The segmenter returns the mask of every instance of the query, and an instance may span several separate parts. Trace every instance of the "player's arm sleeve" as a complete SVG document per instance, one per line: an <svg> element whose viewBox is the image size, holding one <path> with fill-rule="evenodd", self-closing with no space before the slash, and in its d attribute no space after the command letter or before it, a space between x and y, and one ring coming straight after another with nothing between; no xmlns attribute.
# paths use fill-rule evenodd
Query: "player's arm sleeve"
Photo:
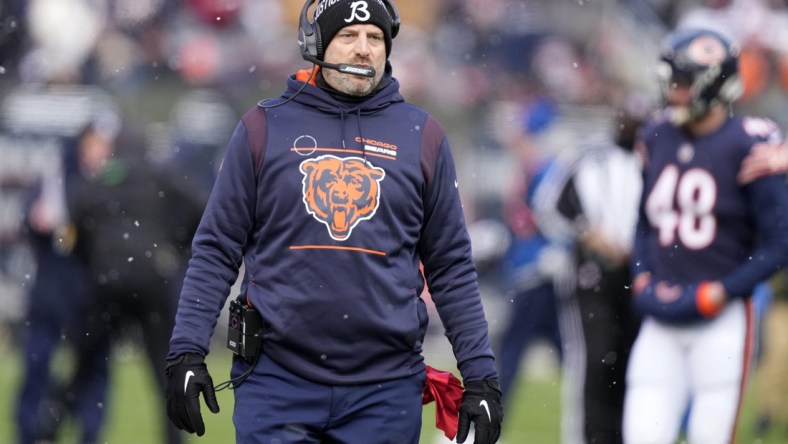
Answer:
<svg viewBox="0 0 788 444"><path fill-rule="evenodd" d="M788 265L788 186L782 176L768 176L747 185L745 189L749 197L750 213L754 217L759 237L759 246L747 260L721 280L724 287L730 297L744 297L750 295L757 284L767 279L780 269Z"/></svg>
<svg viewBox="0 0 788 444"><path fill-rule="evenodd" d="M652 266L650 259L648 240L652 227L647 217L645 210L645 204L648 194L647 185L647 171L650 160L651 151L648 147L648 140L653 137L655 133L651 128L651 124L644 124L638 129L635 144L635 153L641 160L642 169L641 174L641 182L643 185L638 206L638 215L633 240L632 252L630 262L630 274L633 279L641 273L648 273L652 271Z"/></svg>
<svg viewBox="0 0 788 444"><path fill-rule="evenodd" d="M253 225L256 200L256 181L254 164L245 126L241 121L237 126L229 142L226 153L192 243L192 252L179 300L175 323L167 359L172 359L184 353L207 355L211 336L224 303L237 278L247 237Z"/></svg>
<svg viewBox="0 0 788 444"><path fill-rule="evenodd" d="M634 235L632 255L630 265L630 270L633 280L639 273L644 273L651 272L650 258L647 239L652 229L645 212L645 206L646 190L644 185L643 193L641 197L638 212L638 216ZM643 183L645 183L645 174L644 179Z"/></svg>
<svg viewBox="0 0 788 444"><path fill-rule="evenodd" d="M488 324L484 313L477 281L477 275L472 258L471 243L467 230L459 193L455 168L450 148L441 128L437 126L429 129L429 121L427 131L434 131L441 135L437 142L434 166L430 172L431 178L424 192L424 223L418 248L423 264L426 281L456 358L458 368L465 382L476 381L497 377L488 332ZM430 125L438 125L433 121Z"/></svg>

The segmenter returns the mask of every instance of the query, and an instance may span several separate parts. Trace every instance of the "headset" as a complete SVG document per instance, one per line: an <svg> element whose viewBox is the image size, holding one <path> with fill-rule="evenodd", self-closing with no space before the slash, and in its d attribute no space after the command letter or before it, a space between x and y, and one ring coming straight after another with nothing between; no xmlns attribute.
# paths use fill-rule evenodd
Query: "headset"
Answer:
<svg viewBox="0 0 788 444"><path fill-rule="evenodd" d="M309 21L308 14L308 10L312 4L319 0L307 0L302 9L299 22L299 34L298 43L301 48L301 54L303 59L319 66L340 71L340 72L367 77L375 77L375 70L370 67L360 65L340 64L335 64L327 63L322 60L324 49L324 42L321 41L321 34L319 24L315 21ZM371 1L379 1L384 5L388 12L391 20L391 38L393 39L398 34L400 26L400 18L398 10L392 1L388 0L368 0Z"/></svg>

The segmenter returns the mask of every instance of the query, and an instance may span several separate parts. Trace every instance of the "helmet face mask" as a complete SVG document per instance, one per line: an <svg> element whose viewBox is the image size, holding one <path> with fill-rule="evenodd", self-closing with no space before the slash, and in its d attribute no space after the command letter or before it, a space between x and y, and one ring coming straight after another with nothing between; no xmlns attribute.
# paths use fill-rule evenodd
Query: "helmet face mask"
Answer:
<svg viewBox="0 0 788 444"><path fill-rule="evenodd" d="M719 104L729 105L741 95L742 85L738 70L738 62L739 50L723 36L713 31L696 29L678 30L667 36L663 43L657 72L663 96L667 103L671 89L677 86L689 86L691 98L690 103L685 106L679 105L675 108L686 108L682 110L677 109L675 122L679 124L702 117L713 107Z"/></svg>

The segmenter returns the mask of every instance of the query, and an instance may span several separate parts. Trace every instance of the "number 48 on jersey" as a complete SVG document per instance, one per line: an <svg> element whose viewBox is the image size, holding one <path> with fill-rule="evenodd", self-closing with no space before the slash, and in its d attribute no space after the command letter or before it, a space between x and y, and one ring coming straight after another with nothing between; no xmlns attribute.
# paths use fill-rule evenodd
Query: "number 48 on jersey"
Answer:
<svg viewBox="0 0 788 444"><path fill-rule="evenodd" d="M692 168L682 173L676 165L667 165L662 171L646 200L645 208L649 221L659 231L659 243L666 248L680 241L686 248L695 250L704 248L711 244L716 233L717 223L713 210L717 197L717 185L712 175L706 169Z"/></svg>

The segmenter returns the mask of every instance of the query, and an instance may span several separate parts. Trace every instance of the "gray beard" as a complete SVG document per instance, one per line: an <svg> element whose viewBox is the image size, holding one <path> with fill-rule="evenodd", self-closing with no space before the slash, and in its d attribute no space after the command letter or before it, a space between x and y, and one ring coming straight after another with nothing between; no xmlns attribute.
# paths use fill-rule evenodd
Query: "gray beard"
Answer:
<svg viewBox="0 0 788 444"><path fill-rule="evenodd" d="M354 82L350 74L345 74L332 70L324 70L323 74L328 84L338 91L345 94L356 97L363 97L371 94L375 89L380 80L379 74L376 73L376 77L367 80L363 83Z"/></svg>

